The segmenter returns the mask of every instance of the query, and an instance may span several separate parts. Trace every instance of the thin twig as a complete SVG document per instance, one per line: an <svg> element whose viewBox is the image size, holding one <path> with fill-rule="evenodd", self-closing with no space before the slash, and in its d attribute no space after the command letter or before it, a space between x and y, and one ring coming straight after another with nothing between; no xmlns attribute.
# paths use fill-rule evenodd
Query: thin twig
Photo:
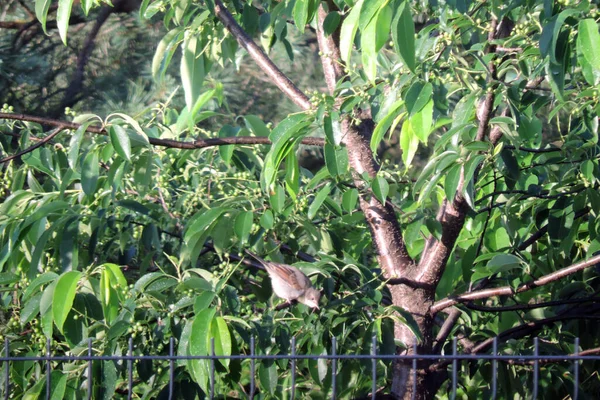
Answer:
<svg viewBox="0 0 600 400"><path fill-rule="evenodd" d="M268 145L273 143L266 137L241 136L236 137L201 139L197 139L193 142L187 142L168 139L163 139L148 137L149 143L153 145L170 148L187 149L199 149L217 146L230 145L258 145L263 144ZM71 129L75 130L79 128L81 124L24 114L8 113L0 112L0 119L14 120L34 122L44 125L59 127L63 129ZM299 142L304 145L323 147L325 143L325 139L314 137L306 137ZM86 131L90 133L102 135L107 135L106 131L103 127L87 126Z"/></svg>
<svg viewBox="0 0 600 400"><path fill-rule="evenodd" d="M33 145L23 150L5 158L0 159L0 164L10 161L23 155L31 152L47 143L60 133L64 129L59 127L60 128L55 128L53 132L52 132L47 136L43 138L38 141Z"/></svg>

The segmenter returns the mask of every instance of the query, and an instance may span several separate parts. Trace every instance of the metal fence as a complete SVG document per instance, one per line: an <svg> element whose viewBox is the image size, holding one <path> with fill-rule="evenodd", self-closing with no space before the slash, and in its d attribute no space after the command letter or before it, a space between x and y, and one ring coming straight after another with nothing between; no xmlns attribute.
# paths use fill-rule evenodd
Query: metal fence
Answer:
<svg viewBox="0 0 600 400"><path fill-rule="evenodd" d="M301 360L327 360L331 361L332 398L337 399L336 384L338 362L345 360L370 360L372 364L371 377L372 382L371 399L376 399L377 389L377 361L403 360L412 364L413 399L415 398L418 366L418 361L445 363L451 366L451 398L455 399L458 385L458 366L461 361L492 361L491 399L496 399L498 389L497 374L497 362L508 362L533 365L532 396L535 400L538 396L540 363L554 363L563 362L571 364L574 384L572 399L579 399L579 374L580 362L589 361L600 361L600 354L578 354L579 341L577 337L574 342L575 354L549 355L540 354L538 338L534 338L534 352L530 355L503 355L498 353L498 342L494 340L491 354L457 354L457 339L453 339L452 354L417 354L416 345L413 350L414 354L377 354L377 344L376 337L373 338L370 354L355 355L337 354L336 339L332 338L331 355L308 355L296 354L295 337L291 342L291 354L259 355L255 353L255 341L253 336L250 342L250 354L224 356L215 354L214 338L211 342L211 355L197 356L189 355L183 356L175 354L174 341L171 337L168 355L133 355L133 341L129 338L128 355L93 355L91 338L88 342L87 356L68 356L52 355L50 351L50 339L47 343L46 356L10 356L9 341L5 340L5 352L0 358L0 365L5 365L5 375L3 381L4 400L11 398L11 386L9 368L11 362L31 361L45 363L46 375L46 383L45 398L49 400L51 396L51 383L52 362L87 362L87 399L92 399L92 361L114 361L127 362L128 392L128 399L132 399L133 389L133 361L169 361L169 385L168 396L169 400L174 399L173 390L176 362L182 360L210 360L208 398L213 399L215 395L215 362L219 360L250 360L250 382L249 399L253 399L256 391L256 362L271 360L290 360L291 377L290 398L294 400L296 389L296 361Z"/></svg>

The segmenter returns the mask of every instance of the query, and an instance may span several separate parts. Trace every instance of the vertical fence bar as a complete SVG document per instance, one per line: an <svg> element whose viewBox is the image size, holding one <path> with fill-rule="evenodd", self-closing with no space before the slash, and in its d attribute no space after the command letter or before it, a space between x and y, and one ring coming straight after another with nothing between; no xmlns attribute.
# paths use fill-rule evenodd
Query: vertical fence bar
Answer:
<svg viewBox="0 0 600 400"><path fill-rule="evenodd" d="M133 360L129 359L127 362L128 372L128 394L127 396L128 400L132 399L133 374L132 369ZM128 343L128 356L131 357L133 356L133 340L130 336Z"/></svg>
<svg viewBox="0 0 600 400"><path fill-rule="evenodd" d="M495 400L497 395L497 358L496 358L498 354L498 344L497 337L494 337L493 342L493 354L494 358L492 362L492 400Z"/></svg>
<svg viewBox="0 0 600 400"><path fill-rule="evenodd" d="M538 337L535 337L534 340L534 366L533 391L533 395L532 397L534 400L537 399L538 393L538 386L539 364L539 341Z"/></svg>
<svg viewBox="0 0 600 400"><path fill-rule="evenodd" d="M50 400L51 396L51 364L50 360L51 348L51 339L49 338L47 339L46 352L46 358L47 356L46 365L46 400Z"/></svg>
<svg viewBox="0 0 600 400"><path fill-rule="evenodd" d="M412 386L413 384L411 399L414 400L416 399L417 385L417 361L418 357L417 356L418 352L416 343L413 343L413 352L412 369L413 373Z"/></svg>
<svg viewBox="0 0 600 400"><path fill-rule="evenodd" d="M457 385L457 378L458 360L455 358L453 358L452 365L452 392L451 399L455 399L456 397ZM455 337L453 340L452 349L452 353L453 357L457 357L457 340Z"/></svg>
<svg viewBox="0 0 600 400"><path fill-rule="evenodd" d="M577 400L578 398L579 386L579 359L575 358L573 366L574 370L574 381L573 400ZM575 338L574 347L574 357L577 357L579 356L579 337Z"/></svg>
<svg viewBox="0 0 600 400"><path fill-rule="evenodd" d="M215 341L213 336L211 339L211 348L210 369L210 397L208 397L212 400L214 397L215 375Z"/></svg>
<svg viewBox="0 0 600 400"><path fill-rule="evenodd" d="M374 400L376 399L377 385L377 357L376 359L377 351L377 340L376 335L373 335L372 340L372 346L371 350L372 360L372 395L371 399Z"/></svg>
<svg viewBox="0 0 600 400"><path fill-rule="evenodd" d="M4 389L5 387L4 399L7 400L9 399L10 379L10 363L8 359L10 355L9 344L9 339L5 337L5 355L7 359L6 364L5 362L6 367L5 374L5 382Z"/></svg>
<svg viewBox="0 0 600 400"><path fill-rule="evenodd" d="M332 336L332 351L331 353L333 357L332 362L332 399L336 399L337 373L337 369L336 348L336 338Z"/></svg>
<svg viewBox="0 0 600 400"><path fill-rule="evenodd" d="M296 338L294 335L291 340L291 357L292 355L291 364L291 374L292 372L291 381L291 400L294 400L295 396L296 376L295 377L296 369L296 358L295 360L296 352Z"/></svg>
<svg viewBox="0 0 600 400"><path fill-rule="evenodd" d="M174 358L173 360L174 354L174 338L172 337L170 338L169 347L169 395L168 399L171 400L173 399L174 379Z"/></svg>
<svg viewBox="0 0 600 400"><path fill-rule="evenodd" d="M255 386L255 340L253 335L250 340L250 346L251 364L250 362L251 367L250 376L251 381L250 384L250 388L249 399L252 400L254 396Z"/></svg>
<svg viewBox="0 0 600 400"><path fill-rule="evenodd" d="M92 358L92 340L90 337L88 340L88 355L90 358L88 361L88 391L87 396L88 400L91 400L92 396L92 361L91 356Z"/></svg>

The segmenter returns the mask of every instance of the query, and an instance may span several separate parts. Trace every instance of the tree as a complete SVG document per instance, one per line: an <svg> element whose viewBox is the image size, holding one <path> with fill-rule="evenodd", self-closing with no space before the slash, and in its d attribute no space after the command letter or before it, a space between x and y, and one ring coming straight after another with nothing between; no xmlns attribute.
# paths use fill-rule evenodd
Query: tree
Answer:
<svg viewBox="0 0 600 400"><path fill-rule="evenodd" d="M151 69L159 79L181 48L180 75L186 104L181 110L166 102L133 117L117 112L104 118L80 114L71 122L3 111L2 147L14 156L2 158L4 192L0 209L2 279L15 289L2 300L13 319L2 335L16 339L16 333L30 326L35 342L52 338L56 350L86 351L86 339L93 338L103 354L125 352L127 332L134 337L138 351L163 351L171 335L177 339L179 354L208 354L210 339L215 338L215 353L249 352L250 335L258 337L256 351L289 353L292 335L299 353L328 353L336 336L340 353L367 353L374 334L383 352L435 354L451 352L450 335L459 338L460 352L491 352L495 337L501 352L524 352L532 349L531 335L544 334L546 352L598 352L599 284L596 265L600 259L598 172L598 85L600 81L600 40L597 5L586 2L438 2L300 0L284 2L142 1L139 15L149 19L161 12L167 32L158 45ZM230 114L222 84L213 78L221 68L251 62L298 107L273 127L255 115ZM302 306L270 308L268 281L241 252L250 246L274 260L293 262L315 278L327 298L321 313L311 313ZM411 364L379 364L382 392L397 398L432 398L447 391L449 364L420 361L418 374L411 374ZM296 34L317 40L324 81L302 91L268 56L285 52L294 63ZM359 361L341 364L340 397L368 395L370 383ZM332 390L326 363L299 364L303 393L313 397ZM505 395L528 394L532 369L526 365L502 364L499 373ZM282 397L290 373L283 365L261 363L258 372L261 392ZM207 391L207 364L200 360L180 365L178 391ZM463 393L476 399L491 388L486 364L464 364ZM545 398L564 397L576 383L565 365L548 363L541 378L549 382L560 372L561 382L543 387ZM247 369L234 361L220 365L219 386L240 393L249 390ZM164 366L140 365L137 392L166 390ZM106 362L98 367L104 393L122 392L123 367ZM326 166L313 172L298 166L297 148L301 145L322 147ZM71 1L58 2L57 26L66 41ZM591 394L599 387L594 365L585 365L588 378L581 388ZM44 25L49 1L36 1L37 16ZM400 143L401 163L389 162L393 141ZM43 381L31 388L23 378L20 390L42 390ZM87 13L94 4L86 0L80 4ZM271 144L265 155L256 145ZM32 350L23 342L20 352ZM64 131L75 131L66 141Z"/></svg>

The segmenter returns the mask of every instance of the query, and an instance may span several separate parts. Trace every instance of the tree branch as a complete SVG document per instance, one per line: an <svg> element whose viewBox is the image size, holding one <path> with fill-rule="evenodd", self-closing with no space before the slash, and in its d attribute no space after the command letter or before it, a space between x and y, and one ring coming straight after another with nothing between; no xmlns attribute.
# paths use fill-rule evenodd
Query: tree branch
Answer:
<svg viewBox="0 0 600 400"><path fill-rule="evenodd" d="M235 20L220 0L215 0L215 14L221 21L225 27L237 40L242 47L247 50L249 54L260 68L267 74L281 91L285 94L297 105L303 110L307 110L311 108L310 100L272 61L263 51L241 27Z"/></svg>
<svg viewBox="0 0 600 400"><path fill-rule="evenodd" d="M42 146L50 141L61 132L65 128L58 127L52 132L47 136L43 138L38 141L33 145L17 153L2 159L0 159L0 164L10 161L23 155L29 153Z"/></svg>
<svg viewBox="0 0 600 400"><path fill-rule="evenodd" d="M600 311L599 307L591 310L586 310L585 313L578 313L571 310L560 315L527 323L516 327L505 330L496 336L497 339L505 340L520 338L532 333L546 325L561 321L577 319L600 319L600 316L590 314ZM494 337L485 340L473 347L468 354L476 354L487 350L494 342ZM445 360L428 366L428 372L433 372L441 370L451 363L451 361ZM585 310L576 310L574 311L583 311Z"/></svg>
<svg viewBox="0 0 600 400"><path fill-rule="evenodd" d="M523 241L517 248L517 250L522 251L526 249L538 240L547 233L548 229L548 225L541 228L536 232L530 236L527 240ZM574 219L578 219L586 216L589 212L589 208L585 208L575 213Z"/></svg>
<svg viewBox="0 0 600 400"><path fill-rule="evenodd" d="M474 300L498 296L506 296L524 292L538 287L543 286L590 267L594 266L600 262L600 255L596 255L586 260L543 276L530 282L524 283L520 285L515 289L510 286L506 286L495 288L485 289L450 297L437 302L431 307L430 312L434 314L446 308L462 303Z"/></svg>
<svg viewBox="0 0 600 400"><path fill-rule="evenodd" d="M503 312L527 310L555 306L570 304L578 304L590 302L600 302L600 297L596 296L588 296L590 297L571 299L559 300L528 304L518 304L507 306L502 306L492 307L476 305L470 302L464 303L464 306L473 310L487 312Z"/></svg>
<svg viewBox="0 0 600 400"><path fill-rule="evenodd" d="M180 141L169 139L163 139L148 137L150 144L162 147L184 149L199 149L218 146L229 145L246 145L273 144L267 137L240 136L236 137L201 139L197 139L193 142ZM70 129L75 130L82 125L77 123L46 118L24 114L17 114L0 112L0 119L15 120L31 122L52 126L64 129ZM312 146L318 146L322 147L325 143L324 139L315 137L308 137L301 140L301 144ZM107 135L106 129L100 127L88 126L86 131L90 133L102 135Z"/></svg>

